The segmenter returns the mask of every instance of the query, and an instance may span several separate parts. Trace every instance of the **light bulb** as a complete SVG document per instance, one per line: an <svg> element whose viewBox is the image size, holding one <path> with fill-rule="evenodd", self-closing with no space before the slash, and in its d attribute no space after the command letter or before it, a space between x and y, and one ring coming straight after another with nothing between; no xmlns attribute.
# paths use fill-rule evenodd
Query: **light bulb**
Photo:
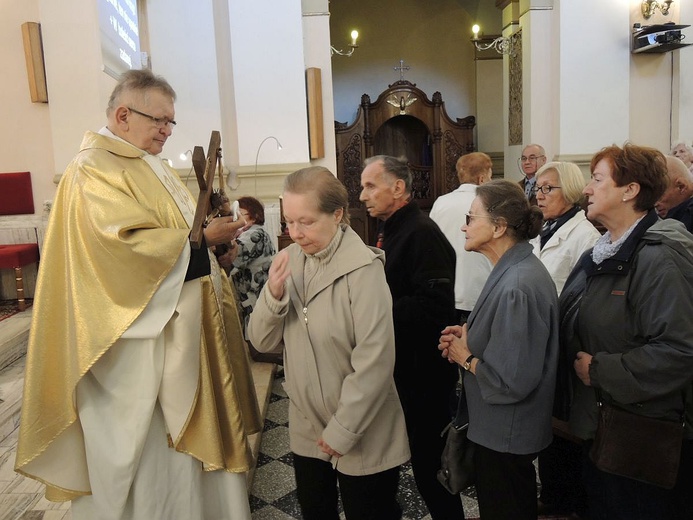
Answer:
<svg viewBox="0 0 693 520"><path fill-rule="evenodd" d="M356 45L357 39L359 35L358 31L356 30L352 30L351 33L352 42L351 45L354 46Z"/></svg>
<svg viewBox="0 0 693 520"><path fill-rule="evenodd" d="M472 30L475 39L478 38L478 35L480 31L480 27L478 24L474 24L472 28Z"/></svg>

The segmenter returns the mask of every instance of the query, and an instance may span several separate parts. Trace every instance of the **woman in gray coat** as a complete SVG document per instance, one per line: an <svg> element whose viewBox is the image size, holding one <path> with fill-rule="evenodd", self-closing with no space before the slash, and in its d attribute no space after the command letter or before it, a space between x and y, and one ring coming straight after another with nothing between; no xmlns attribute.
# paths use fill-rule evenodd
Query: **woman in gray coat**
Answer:
<svg viewBox="0 0 693 520"><path fill-rule="evenodd" d="M458 363L467 372L464 383L469 413L468 438L476 444L474 458L477 477L476 486L480 515L483 520L496 519L533 520L537 518L536 474L532 461L552 440L551 419L558 353L558 305L555 285L543 264L533 253L528 240L538 235L542 222L542 214L536 206L530 206L522 191L515 183L499 180L480 185L462 229L466 236L465 249L483 254L495 265L465 326L448 326L443 332L439 347L450 362Z"/></svg>
<svg viewBox="0 0 693 520"><path fill-rule="evenodd" d="M378 249L368 248L348 225L346 189L326 168L312 167L291 173L285 181L283 196L284 217L294 243L277 254L270 268L269 276L249 321L249 338L258 350L264 352L284 346L285 389L290 399L289 432L302 518L309 520L338 520L338 484L347 520L394 520L402 517L396 499L400 465L410 459L404 417L393 379L395 352L391 297L384 273L384 254Z"/></svg>

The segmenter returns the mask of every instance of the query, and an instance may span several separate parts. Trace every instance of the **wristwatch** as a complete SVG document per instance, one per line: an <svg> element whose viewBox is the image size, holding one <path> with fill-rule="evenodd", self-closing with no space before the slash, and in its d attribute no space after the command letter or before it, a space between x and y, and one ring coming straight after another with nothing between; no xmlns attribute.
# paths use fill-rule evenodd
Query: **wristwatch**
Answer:
<svg viewBox="0 0 693 520"><path fill-rule="evenodd" d="M462 365L462 368L467 371L470 371L471 367L471 363L472 361L475 357L472 353L465 361Z"/></svg>

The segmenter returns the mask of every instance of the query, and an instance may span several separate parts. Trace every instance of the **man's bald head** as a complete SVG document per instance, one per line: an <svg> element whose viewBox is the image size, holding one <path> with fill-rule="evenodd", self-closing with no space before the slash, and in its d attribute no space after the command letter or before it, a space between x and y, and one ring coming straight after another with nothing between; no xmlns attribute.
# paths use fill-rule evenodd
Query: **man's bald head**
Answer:
<svg viewBox="0 0 693 520"><path fill-rule="evenodd" d="M657 212L661 218L665 218L668 212L673 208L693 197L693 174L686 166L682 160L672 156L666 156L668 180L668 187L662 196L655 205Z"/></svg>

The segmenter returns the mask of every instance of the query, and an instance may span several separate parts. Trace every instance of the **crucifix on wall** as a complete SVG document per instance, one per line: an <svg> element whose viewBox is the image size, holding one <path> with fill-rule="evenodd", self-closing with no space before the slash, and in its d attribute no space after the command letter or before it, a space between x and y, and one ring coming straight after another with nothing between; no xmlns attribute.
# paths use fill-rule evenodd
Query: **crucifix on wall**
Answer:
<svg viewBox="0 0 693 520"><path fill-rule="evenodd" d="M398 71L399 71L400 75L400 81L404 81L404 72L410 70L411 66L406 66L404 65L404 61L402 58L399 63L401 64L397 67L393 67L393 70Z"/></svg>

